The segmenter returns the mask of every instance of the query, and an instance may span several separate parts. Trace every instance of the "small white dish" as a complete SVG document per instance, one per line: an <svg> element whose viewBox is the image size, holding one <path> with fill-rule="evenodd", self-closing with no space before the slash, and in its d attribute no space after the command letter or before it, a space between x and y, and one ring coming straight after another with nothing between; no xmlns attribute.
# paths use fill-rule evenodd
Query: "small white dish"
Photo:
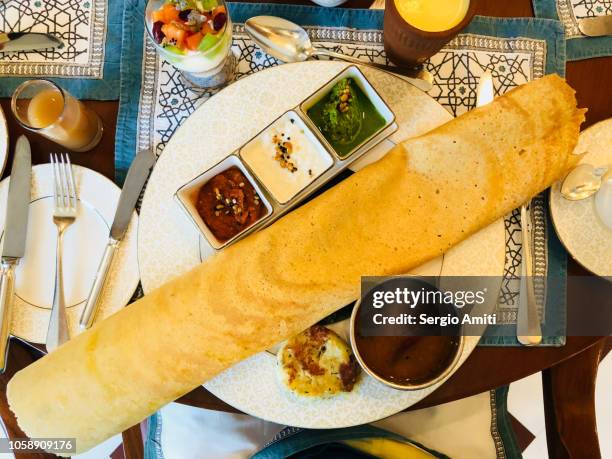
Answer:
<svg viewBox="0 0 612 459"><path fill-rule="evenodd" d="M559 238L565 247L575 260L588 270L599 276L612 276L612 229L608 228L598 214L595 203L596 195L579 201L571 201L564 198L560 193L561 181L551 186L550 197L550 208L553 222ZM596 168L612 164L612 118L596 124L582 132L575 150L575 154L582 154L579 164L590 164ZM608 191L600 189L597 194Z"/></svg>
<svg viewBox="0 0 612 459"><path fill-rule="evenodd" d="M333 165L334 161L330 154L316 136L295 111L288 111L240 149L240 157L254 173L279 204L286 204ZM274 137L288 142L294 147L290 157L297 168L294 172L282 167L275 157L275 148Z"/></svg>
<svg viewBox="0 0 612 459"><path fill-rule="evenodd" d="M25 255L16 268L16 290L12 324L12 335L34 343L45 343L51 308L55 275L55 255L57 231L52 219L53 209L53 172L49 164L32 167L32 187ZM121 190L110 180L94 171L73 165L79 200L77 218L64 235L63 270L69 328L71 337L80 333L78 321L91 287L106 244ZM114 313L126 305L132 296L139 282L136 232L139 216L134 212L129 228L120 245L112 266L96 317L96 322ZM0 183L0 203L5 209L8 190L8 178ZM0 212L0 243L3 243L5 211Z"/></svg>
<svg viewBox="0 0 612 459"><path fill-rule="evenodd" d="M193 179L189 182L177 190L175 194L175 199L191 222L214 249L218 250L224 247L249 233L272 215L273 209L266 196L263 192L259 184L241 161L236 155L232 154ZM197 210L196 205L198 192L202 186L215 176L227 170L233 166L238 167L254 188L267 209L267 214L262 217L253 224L231 238L225 241L218 240L208 227Z"/></svg>
<svg viewBox="0 0 612 459"><path fill-rule="evenodd" d="M390 134L380 137L383 132L387 132L391 127L395 125L395 115L391 109L357 66L351 65L341 72L301 103L299 108L303 115L310 125L312 130L317 133L321 140L336 156L341 161L347 161L354 155L361 150L367 150L374 145L370 145L374 139L379 138L377 143ZM322 99L326 97L337 83L345 78L349 78L353 79L361 90L367 97L384 120L385 124L379 129L366 138L351 150L343 154L337 151L309 116L308 111Z"/></svg>

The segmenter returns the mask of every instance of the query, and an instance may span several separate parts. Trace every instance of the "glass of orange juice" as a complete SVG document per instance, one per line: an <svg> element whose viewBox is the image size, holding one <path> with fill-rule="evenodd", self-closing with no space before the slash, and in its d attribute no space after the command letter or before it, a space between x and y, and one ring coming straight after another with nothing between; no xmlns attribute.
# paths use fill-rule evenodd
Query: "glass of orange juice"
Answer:
<svg viewBox="0 0 612 459"><path fill-rule="evenodd" d="M37 133L73 151L82 152L90 150L98 144L103 134L103 125L98 115L73 96L50 80L38 79L24 82L14 91L11 102L11 108L14 115L20 124L27 129Z"/></svg>
<svg viewBox="0 0 612 459"><path fill-rule="evenodd" d="M476 0L391 0L386 3L383 35L386 54L389 59L399 65L415 66L421 64L427 59L436 53L447 43L469 24L476 11Z"/></svg>

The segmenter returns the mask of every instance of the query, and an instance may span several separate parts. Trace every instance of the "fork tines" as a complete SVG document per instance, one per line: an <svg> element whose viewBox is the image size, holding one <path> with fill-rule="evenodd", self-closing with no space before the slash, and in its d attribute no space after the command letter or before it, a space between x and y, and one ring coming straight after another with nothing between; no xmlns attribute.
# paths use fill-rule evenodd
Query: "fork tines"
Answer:
<svg viewBox="0 0 612 459"><path fill-rule="evenodd" d="M77 204L77 199L74 176L73 169L68 154L50 154L50 160L53 168L54 182L54 203L56 208L76 208Z"/></svg>

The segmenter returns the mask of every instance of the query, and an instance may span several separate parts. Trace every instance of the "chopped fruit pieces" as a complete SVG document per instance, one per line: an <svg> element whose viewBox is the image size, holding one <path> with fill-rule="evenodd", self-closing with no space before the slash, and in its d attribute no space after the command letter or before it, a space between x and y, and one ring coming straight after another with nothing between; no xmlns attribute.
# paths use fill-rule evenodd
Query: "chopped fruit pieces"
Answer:
<svg viewBox="0 0 612 459"><path fill-rule="evenodd" d="M202 40L202 34L199 32L194 34L187 37L186 42L187 48L191 50L196 50Z"/></svg>
<svg viewBox="0 0 612 459"><path fill-rule="evenodd" d="M180 11L178 16L182 21L186 21L186 23L189 19L189 14L190 14L192 10L191 9L188 9Z"/></svg>
<svg viewBox="0 0 612 459"><path fill-rule="evenodd" d="M169 24L173 21L179 20L179 16L180 12L174 5L170 3L165 3L161 9L153 12L152 17L153 22L156 22L160 21L165 24Z"/></svg>
<svg viewBox="0 0 612 459"><path fill-rule="evenodd" d="M165 36L164 35L162 31L163 22L159 21L158 21L153 24L152 33L154 39L158 44L161 43Z"/></svg>
<svg viewBox="0 0 612 459"><path fill-rule="evenodd" d="M182 48L187 35L187 31L181 28L175 23L165 24L162 27L162 32L167 39L175 41L177 47Z"/></svg>
<svg viewBox="0 0 612 459"><path fill-rule="evenodd" d="M206 51L218 42L218 37L224 30L228 21L227 11L224 5L219 5L217 0L168 0L157 10L152 12L150 17L152 24L151 31L154 41L163 46L167 50L178 49L182 55L186 50L193 51Z"/></svg>
<svg viewBox="0 0 612 459"><path fill-rule="evenodd" d="M214 30L218 32L218 31L222 30L227 20L227 16L225 13L221 12L222 13L216 14L213 18L213 26Z"/></svg>

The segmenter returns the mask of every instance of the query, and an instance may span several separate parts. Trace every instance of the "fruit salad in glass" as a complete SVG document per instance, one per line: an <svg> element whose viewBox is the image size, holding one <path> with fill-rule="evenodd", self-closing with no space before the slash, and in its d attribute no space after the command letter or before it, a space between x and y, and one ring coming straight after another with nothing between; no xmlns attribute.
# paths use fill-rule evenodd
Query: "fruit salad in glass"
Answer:
<svg viewBox="0 0 612 459"><path fill-rule="evenodd" d="M231 22L225 4L223 0L149 0L146 10L146 25L150 36L160 54L168 61L177 68L188 74L188 78L193 81L198 78L205 79L222 71L231 52L232 32Z"/></svg>

